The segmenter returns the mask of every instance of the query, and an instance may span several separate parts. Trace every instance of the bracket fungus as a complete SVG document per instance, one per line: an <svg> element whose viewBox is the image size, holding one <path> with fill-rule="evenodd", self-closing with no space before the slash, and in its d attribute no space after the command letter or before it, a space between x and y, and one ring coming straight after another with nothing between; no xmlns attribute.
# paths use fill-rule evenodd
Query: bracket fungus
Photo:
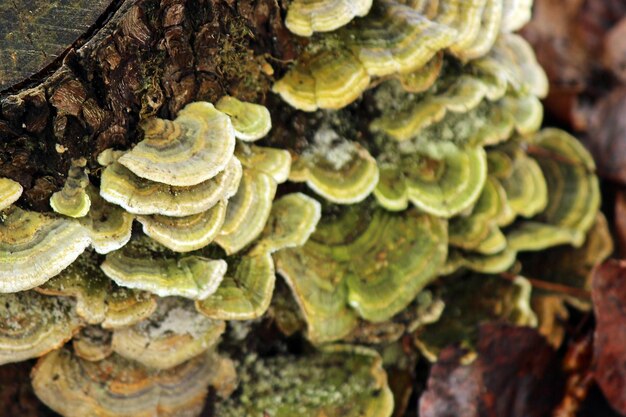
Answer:
<svg viewBox="0 0 626 417"><path fill-rule="evenodd" d="M139 143L130 151L121 156L117 161L138 176L148 180L174 186L185 187L194 186L209 180L225 169L232 157L235 146L235 132L229 117L216 109L212 104L205 102L196 102L188 105L180 111L174 121L159 119L149 119L144 125L144 140Z"/></svg>
<svg viewBox="0 0 626 417"><path fill-rule="evenodd" d="M7 178L0 178L0 211L5 209L9 207L15 202L19 199L23 192L23 187L17 182Z"/></svg>
<svg viewBox="0 0 626 417"><path fill-rule="evenodd" d="M373 77L405 76L426 66L437 53L444 50L456 59L465 62L481 58L493 50L501 38L516 37L508 32L517 28L530 14L531 3L500 0L440 0L436 2L411 2L391 0L381 0L373 4L367 16L356 19L334 33L334 38L311 52L303 54L295 65L282 79L275 83L273 90L292 106L305 111L313 111L319 108L336 109L346 106L358 98L367 89ZM520 61L514 64L538 67L531 52L532 59L528 63ZM544 77L542 81L544 92L547 85ZM328 77L333 71L337 77ZM520 44L515 40L514 49Z"/></svg>
<svg viewBox="0 0 626 417"><path fill-rule="evenodd" d="M14 206L5 211L0 227L0 293L15 292L33 288L44 283L70 265L91 243L87 230L74 220L49 216L42 214L23 210Z"/></svg>
<svg viewBox="0 0 626 417"><path fill-rule="evenodd" d="M117 329L113 330L111 345L113 351L126 358L142 364L150 368L161 369L170 369L214 347L225 329L225 322L208 319L195 310L193 302L181 298L167 297L159 300L157 309L150 317L132 326Z"/></svg>
<svg viewBox="0 0 626 417"><path fill-rule="evenodd" d="M370 10L373 0L294 0L289 6L285 22L288 29L295 34L302 36L310 36L315 32L325 32L332 31L346 24L356 17L365 16Z"/></svg>
<svg viewBox="0 0 626 417"><path fill-rule="evenodd" d="M456 215L474 204L480 195L487 177L487 162L485 150L480 147L473 148L469 147L462 149L454 149L447 151L443 158L437 159L419 155L415 155L387 163L381 162L381 176L374 193L380 205L390 210L405 210L409 201L414 205L425 212L438 216L447 218Z"/></svg>
<svg viewBox="0 0 626 417"><path fill-rule="evenodd" d="M292 0L286 4L286 27L310 39L296 39L272 88L286 104L269 97L270 109L223 94L265 98L271 71L250 95L248 73L237 89L215 78L149 114L163 115L186 104L172 121L133 113L124 128L139 135L122 141L97 141L99 145L135 144L129 149L106 149L96 157L102 168L87 173L85 159L74 159L65 184L49 201L56 214L25 211L31 197L19 202L23 186L4 177L0 181L0 364L40 357L32 373L34 391L52 410L65 416L199 416L210 385L215 388L209 408L217 416L387 417L401 413L408 388L401 388L396 411L380 356L355 344L375 345L390 367L412 376L418 349L432 362L447 344L458 343L472 353L480 322L493 321L540 327L542 332L557 339L555 317L566 301L577 308L590 308L583 298L558 296L519 275L524 274L585 291L589 269L611 251L606 225L598 215L601 194L592 158L572 136L554 129L540 130L548 81L526 40L513 33L529 19L532 0ZM60 159L94 156L87 142ZM564 257L538 272L532 269L554 252ZM186 101L195 96L222 97L216 104ZM217 349L238 359L235 363L217 354ZM195 49L208 39L197 35ZM213 28L202 24L210 39Z"/></svg>
<svg viewBox="0 0 626 417"><path fill-rule="evenodd" d="M232 157L224 171L213 178L191 187L180 187L154 182L140 178L120 164L115 163L105 168L102 174L100 193L105 200L120 206L130 213L144 215L159 214L174 217L182 217L200 213L208 210L220 201L234 195L239 185L242 174L241 164L238 159Z"/></svg>
<svg viewBox="0 0 626 417"><path fill-rule="evenodd" d="M218 386L223 384L221 367L233 367L213 352L198 356L182 364L167 370L152 369L114 354L100 361L89 361L78 357L67 349L60 349L49 354L40 359L33 371L33 387L38 397L52 409L66 417L99 416L107 417L120 416L147 417L152 416L197 416L201 412L209 385Z"/></svg>
<svg viewBox="0 0 626 417"><path fill-rule="evenodd" d="M100 270L98 257L92 252L86 252L73 263L59 274L34 290L43 294L60 297L71 297L76 299L76 313L87 323L95 325L99 324L104 328L114 328L132 325L150 316L156 307L156 300L148 293L117 286Z"/></svg>
<svg viewBox="0 0 626 417"><path fill-rule="evenodd" d="M178 256L173 253L168 257L167 249L146 237L138 237L119 250L109 253L101 266L102 271L120 286L147 291L162 297L171 296L179 296L194 299L203 299L215 292L222 280L227 269L227 263L220 259L215 260L195 255Z"/></svg>
<svg viewBox="0 0 626 417"><path fill-rule="evenodd" d="M284 196L274 203L269 218L259 239L245 254L227 258L229 270L222 283L214 294L202 300L196 302L196 309L210 318L224 320L243 320L257 318L268 309L274 288L275 280L275 268L272 254L304 244L314 230L320 218L321 207L318 202L302 194L297 193Z"/></svg>
<svg viewBox="0 0 626 417"><path fill-rule="evenodd" d="M189 216L183 217L171 217L160 215L144 216L140 216L136 219L143 225L143 230L145 234L169 249L178 252L187 252L203 248L213 241L218 235L222 229L226 215L228 203L223 199L207 211Z"/></svg>
<svg viewBox="0 0 626 417"><path fill-rule="evenodd" d="M356 143L340 137L336 132L326 126L317 131L314 137L314 143L305 150L302 154L295 157L289 177L291 182L305 182L314 191L329 201L338 204L353 204L364 200L373 190L379 180L379 171L375 160L364 147Z"/></svg>
<svg viewBox="0 0 626 417"><path fill-rule="evenodd" d="M386 320L407 306L424 286L432 281L445 260L447 251L447 231L446 222L438 218L411 210L396 215L380 209L371 209L368 202L343 208L339 212L326 214L306 244L300 248L282 250L275 255L279 271L289 285L308 325L308 338L316 342L336 340L348 334L356 323L357 314L367 320L374 321Z"/></svg>
<svg viewBox="0 0 626 417"><path fill-rule="evenodd" d="M111 345L111 341L112 335L109 331L98 326L87 326L82 328L78 334L72 339L72 347L76 356L85 360L94 362L102 360L110 356L113 352Z"/></svg>
<svg viewBox="0 0 626 417"><path fill-rule="evenodd" d="M73 160L65 183L62 190L54 193L50 199L50 204L54 211L69 217L77 218L84 217L90 209L91 201L86 189L89 185L89 179L84 168L87 162L85 158L81 158L77 160Z"/></svg>
<svg viewBox="0 0 626 417"><path fill-rule="evenodd" d="M216 237L215 242L223 248L227 254L233 254L247 246L259 236L265 226L271 210L278 184L285 181L292 163L287 151L255 146L242 147L241 153L246 154L242 161L244 167L241 182L236 194L230 199L226 215L220 234Z"/></svg>
<svg viewBox="0 0 626 417"><path fill-rule="evenodd" d="M89 186L86 191L90 199L91 203L89 211L86 216L79 220L80 224L87 230L91 240L92 247L100 254L105 254L122 247L130 240L132 232L132 225L134 217L132 214L115 205L109 203L100 196L97 189L93 186Z"/></svg>
<svg viewBox="0 0 626 417"><path fill-rule="evenodd" d="M220 233L214 240L229 254L238 252L257 238L262 231L268 218L276 191L277 184L273 177L263 172L253 169L244 169L241 183L237 192L229 201L225 218Z"/></svg>
<svg viewBox="0 0 626 417"><path fill-rule="evenodd" d="M75 311L74 304L70 299L47 297L32 291L23 291L12 294L0 294L0 364L21 361L41 356L60 347L78 331L82 324Z"/></svg>
<svg viewBox="0 0 626 417"><path fill-rule="evenodd" d="M255 141L262 138L267 135L271 128L271 116L268 109L264 106L252 103L243 102L231 96L224 96L219 100L215 106L217 110L224 113L229 116L234 129L235 138L245 141Z"/></svg>
<svg viewBox="0 0 626 417"><path fill-rule="evenodd" d="M382 367L382 360L376 352L363 348L352 348L344 346L333 346L318 354L295 357L284 355L266 359L253 356L248 356L238 370L241 382L241 391L225 401L216 403L216 415L223 417L238 417L242 416L259 417L270 415L274 417L318 417L322 416L335 417L391 417L393 410L393 396L387 384L387 376Z"/></svg>

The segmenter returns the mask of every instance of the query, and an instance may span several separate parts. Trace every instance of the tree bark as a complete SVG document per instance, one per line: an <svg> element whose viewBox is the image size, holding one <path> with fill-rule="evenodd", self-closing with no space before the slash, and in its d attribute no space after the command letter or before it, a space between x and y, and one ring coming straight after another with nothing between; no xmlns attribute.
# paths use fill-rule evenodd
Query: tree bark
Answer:
<svg viewBox="0 0 626 417"><path fill-rule="evenodd" d="M94 21L97 26L66 45L63 53L50 63L41 62L38 69L24 69L20 75L35 74L24 80L17 80L13 71L9 77L0 72L1 85L15 83L0 93L0 176L18 181L26 190L18 204L29 209L49 211L49 197L63 185L71 160L80 157L86 157L96 184L98 169L95 158L102 150L113 147L126 148L141 140L138 121L151 116L170 118L187 103L199 100L214 101L227 93L244 100L267 104L274 75L282 73L287 63L296 57L301 45L284 27L281 0L116 0L99 16L83 16ZM32 17L31 27L44 32L45 15ZM58 20L69 28L76 23L69 14ZM21 54L25 46L16 44L6 53ZM51 58L60 48L57 44L40 46L54 49L47 52ZM85 2L64 0L58 2L78 5ZM36 13L51 13L49 9L39 8ZM4 0L4 9L14 4ZM14 6L28 8L31 2ZM90 3L102 6L106 1Z"/></svg>

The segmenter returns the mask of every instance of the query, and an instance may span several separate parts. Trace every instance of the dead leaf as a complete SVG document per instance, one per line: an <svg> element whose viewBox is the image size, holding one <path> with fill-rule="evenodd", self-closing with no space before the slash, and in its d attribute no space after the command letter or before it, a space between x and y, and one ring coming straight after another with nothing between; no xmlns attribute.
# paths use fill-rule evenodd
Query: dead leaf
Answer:
<svg viewBox="0 0 626 417"><path fill-rule="evenodd" d="M441 353L438 361L432 368L428 383L427 390L420 399L420 417L542 417L548 415L560 398L562 386L558 359L555 352L534 329L507 325L489 323L481 326L477 348L478 357L471 365L461 366L460 361L466 352L454 346L444 349Z"/></svg>
<svg viewBox="0 0 626 417"><path fill-rule="evenodd" d="M626 365L626 303L626 260L609 260L594 270L592 294L596 323L596 328L594 336L594 348L593 367L595 379L609 402L619 413L626 414Z"/></svg>

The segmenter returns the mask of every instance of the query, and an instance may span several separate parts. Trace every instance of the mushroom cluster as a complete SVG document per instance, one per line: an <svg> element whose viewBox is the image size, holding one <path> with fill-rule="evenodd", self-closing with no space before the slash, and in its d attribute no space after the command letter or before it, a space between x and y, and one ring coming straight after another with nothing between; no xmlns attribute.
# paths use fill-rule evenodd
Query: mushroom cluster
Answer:
<svg viewBox="0 0 626 417"><path fill-rule="evenodd" d="M228 96L216 103L190 102L173 120L149 119L142 122L143 139L130 150L108 149L98 156L99 172L87 172L84 160L73 160L65 187L49 201L56 214L29 212L16 205L23 188L11 180L0 178L0 312L0 363L40 357L32 375L35 392L48 406L65 416L192 416L200 414L209 385L217 393L216 416L391 416L394 406L380 354L387 358L404 334L429 361L436 361L439 351L453 342L468 348L469 361L479 322L495 320L537 327L558 345L557 309L548 300L558 296L534 288L524 274L541 274L533 267L552 251L560 251L554 277L584 290L588 269L611 252L606 223L599 211L600 193L593 160L573 136L556 129L541 129L543 112L540 100L547 92L546 77L525 40L513 33L529 20L532 2L527 0L291 0L285 23L294 34L306 37L304 51L272 88L283 99L280 132L273 131L269 109ZM219 347L226 331L264 316L288 337L298 332L308 341L306 356L281 351L265 356L238 346L238 363ZM587 308L583 299L559 296L557 302ZM264 138L271 147L253 143ZM284 120L296 113L297 123Z"/></svg>
<svg viewBox="0 0 626 417"><path fill-rule="evenodd" d="M201 411L209 385L225 398L236 387L234 362L215 351L229 320L252 320L262 315L270 304L275 281L273 253L303 244L314 230L321 213L320 203L301 193L284 194L274 201L278 184L286 182L292 161L288 151L253 145L271 129L271 117L265 107L224 96L216 105L197 101L182 109L175 120L149 119L143 125L144 137L132 150L106 150L97 159L102 165L99 188L91 183L83 160L73 161L65 187L51 197L50 206L58 214L29 212L15 205L23 189L12 180L2 179L2 221L0 225L0 292L1 308L0 337L0 364L41 357L33 374L33 386L38 396L53 409L66 416L103 415L196 415ZM133 228L134 219L141 226Z"/></svg>

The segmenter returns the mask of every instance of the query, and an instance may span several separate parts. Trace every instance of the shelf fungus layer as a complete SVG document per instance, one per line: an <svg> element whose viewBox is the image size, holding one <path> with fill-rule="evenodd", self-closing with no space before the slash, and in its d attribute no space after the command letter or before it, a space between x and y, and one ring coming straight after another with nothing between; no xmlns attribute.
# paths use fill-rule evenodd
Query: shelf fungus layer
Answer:
<svg viewBox="0 0 626 417"><path fill-rule="evenodd" d="M363 201L373 190L379 180L379 172L376 161L364 147L356 143L340 137L336 132L329 128L322 128L316 132L313 145L306 149L302 154L295 157L289 177L290 181L297 182L304 182L315 192L331 202L339 204L353 204Z"/></svg>
<svg viewBox="0 0 626 417"><path fill-rule="evenodd" d="M173 186L143 179L137 176L117 162L105 168L102 174L100 194L106 201L119 205L132 214L145 215L158 214L173 217L183 217L205 212L222 200L230 198L238 189L242 174L241 164L237 158L231 158L229 163L223 171L213 178L194 186L186 187Z"/></svg>
<svg viewBox="0 0 626 417"><path fill-rule="evenodd" d="M294 0L289 6L286 17L285 24L290 31L297 35L304 36L310 36L315 32L329 32L345 25L355 18L365 16L370 10L373 0Z"/></svg>
<svg viewBox="0 0 626 417"><path fill-rule="evenodd" d="M313 111L319 108L336 109L344 107L358 98L369 85L373 76L386 76L399 73L408 73L416 70L423 66L441 50L449 46L454 40L455 30L431 21L418 12L407 6L391 1L375 2L367 17L355 21L350 25L338 31L339 45L330 49L325 49L302 57L284 77L274 84L273 91L281 95L283 99L296 108L307 111Z"/></svg>
<svg viewBox="0 0 626 417"><path fill-rule="evenodd" d="M25 291L13 294L0 294L0 348L0 365L12 362L17 362L38 357L60 347L76 333L82 325L80 318L76 315L75 306L71 300L62 298L48 297L32 291Z"/></svg>
<svg viewBox="0 0 626 417"><path fill-rule="evenodd" d="M0 225L0 293L22 291L41 285L71 264L91 243L87 230L74 220L49 216L12 207L4 216Z"/></svg>
<svg viewBox="0 0 626 417"><path fill-rule="evenodd" d="M112 350L124 357L138 362L150 368L167 369L177 366L198 355L212 348L216 345L225 329L225 322L209 319L197 312L191 300L175 297L167 297L159 299L157 309L150 317L132 326L114 330L112 337Z"/></svg>
<svg viewBox="0 0 626 417"><path fill-rule="evenodd" d="M194 102L182 109L175 120L151 119L144 123L144 140L139 143L130 151L121 156L117 161L141 178L173 186L187 187L197 185L214 177L226 167L233 155L235 144L235 133L229 116L215 109L212 104L205 102Z"/></svg>
<svg viewBox="0 0 626 417"><path fill-rule="evenodd" d="M87 251L83 254L73 263L59 274L35 290L41 293L52 296L63 297L71 297L76 299L76 313L87 323L95 325L99 324L104 328L114 328L132 325L150 316L156 308L156 302L153 296L149 293L118 286L103 273L99 266L99 258L92 252Z"/></svg>
<svg viewBox="0 0 626 417"><path fill-rule="evenodd" d="M229 201L225 217L219 234L214 241L219 245L229 254L236 253L247 246L257 238L263 230L269 216L277 187L277 183L271 175L256 169L251 168L244 170L239 188L234 196Z"/></svg>
<svg viewBox="0 0 626 417"><path fill-rule="evenodd" d="M277 253L286 248L296 247L304 244L314 230L320 218L321 207L318 202L302 194L297 193L285 195L274 203L271 213L259 240L244 254L226 258L230 269L217 291L212 296L196 302L196 309L210 318L222 320L247 320L259 317L268 309L274 289L275 279L275 268L271 253Z"/></svg>
<svg viewBox="0 0 626 417"><path fill-rule="evenodd" d="M179 255L170 252L164 247L146 237L138 237L121 249L108 254L101 267L105 274L119 285L126 287L148 291L161 297L172 296L179 296L194 299L203 299L215 292L222 281L227 269L227 263L220 259L211 259L196 255Z"/></svg>
<svg viewBox="0 0 626 417"><path fill-rule="evenodd" d="M198 356L180 365L168 370L152 369L114 354L100 361L89 361L78 357L67 349L60 349L41 358L34 369L32 379L35 392L40 399L53 410L67 417L99 416L106 417L132 416L137 417L153 417L198 416L202 409L210 385L220 388L227 380L232 384L233 375L227 378L223 368L228 368L234 373L232 364L212 352Z"/></svg>
<svg viewBox="0 0 626 417"><path fill-rule="evenodd" d="M292 106L305 111L313 111L319 108L332 109L342 108L356 100L370 85L373 79L392 76L404 79L410 74L418 72L424 68L443 51L465 64L482 58L495 50L501 55L501 60L510 68L519 67L518 72L526 72L529 80L537 87L530 90L540 96L546 92L547 84L545 75L536 75L541 72L529 47L521 38L508 32L527 19L532 4L498 0L441 0L437 2L382 0L374 3L368 15L353 21L330 36L319 36L284 77L275 83L273 90ZM420 90L410 87L411 83L404 83L413 91ZM287 24L291 21L288 13ZM310 34L310 27L305 34Z"/></svg>
<svg viewBox="0 0 626 417"><path fill-rule="evenodd" d="M233 97L227 96L223 96L218 102L215 107L220 111L230 117L234 130L236 138L245 141L255 141L267 135L272 126L271 120L271 116L268 109L261 105L241 101Z"/></svg>
<svg viewBox="0 0 626 417"><path fill-rule="evenodd" d="M447 230L446 221L411 209L398 215L370 207L368 202L357 206L351 206L323 215L321 222L306 244L300 248L287 249L276 254L278 270L288 283L308 325L308 338L315 342L338 340L348 334L356 324L357 315L374 322L386 320L407 306L422 288L433 280L445 260L447 251Z"/></svg>
<svg viewBox="0 0 626 417"><path fill-rule="evenodd" d="M79 220L80 224L87 230L90 238L92 247L100 254L105 254L122 247L130 240L132 232L132 227L134 216L121 208L115 205L109 203L100 196L97 189L93 186L89 186L86 191L90 199L91 203L89 211L86 216Z"/></svg>
<svg viewBox="0 0 626 417"><path fill-rule="evenodd" d="M228 204L224 199L205 212L185 217L171 217L159 215L145 216L139 216L138 220L143 226L143 230L145 234L169 249L178 252L187 252L203 248L213 241L221 231L225 220Z"/></svg>
<svg viewBox="0 0 626 417"><path fill-rule="evenodd" d="M15 202L19 199L23 192L23 187L17 182L7 178L0 178L0 211L5 209L9 207Z"/></svg>
<svg viewBox="0 0 626 417"><path fill-rule="evenodd" d="M598 179L595 173L595 164L590 154L576 139L565 132L557 129L544 129L531 139L529 153L536 159L545 177L547 185L548 200L546 208L539 214L536 220L546 224L554 226L570 234L570 243L575 246L581 246L584 242L586 233L593 224L600 204L600 193Z"/></svg>
<svg viewBox="0 0 626 417"><path fill-rule="evenodd" d="M89 179L85 171L86 160L83 157L77 160L73 160L66 182L61 191L54 193L50 199L50 205L54 211L63 215L74 218L84 217L88 213L91 203L91 199L85 189L89 186Z"/></svg>
<svg viewBox="0 0 626 417"><path fill-rule="evenodd" d="M430 158L425 155L390 157L388 162L382 161L380 165L381 176L374 194L381 205L390 210L405 210L409 201L414 205L425 212L438 216L448 218L461 212L474 204L480 195L487 177L487 162L485 150L480 147L459 149L453 146L441 159Z"/></svg>
<svg viewBox="0 0 626 417"><path fill-rule="evenodd" d="M393 410L393 396L387 384L387 376L382 367L382 361L378 354L367 349L335 346L319 353L294 357L285 355L264 359L251 355L244 360L238 371L241 381L241 390L227 400L216 403L216 415L223 417L238 417L242 416L259 417L270 415L274 417L288 417L292 416L307 417L333 416L352 417L391 417Z"/></svg>

